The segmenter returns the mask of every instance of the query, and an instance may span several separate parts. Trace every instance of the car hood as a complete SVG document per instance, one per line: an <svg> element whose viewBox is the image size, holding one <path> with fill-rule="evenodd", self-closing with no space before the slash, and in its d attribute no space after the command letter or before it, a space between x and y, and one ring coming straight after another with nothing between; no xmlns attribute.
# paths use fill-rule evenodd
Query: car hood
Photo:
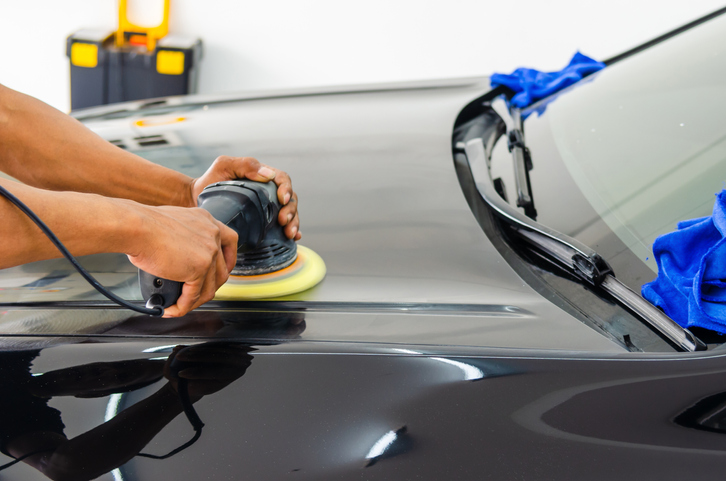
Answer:
<svg viewBox="0 0 726 481"><path fill-rule="evenodd" d="M195 344L191 349L204 349L216 359L216 371L199 371L220 379L193 408L205 426L199 439L167 460L142 458L145 454L164 455L194 439L192 427L184 414L165 415L177 402L164 377L146 386L134 381L136 365L159 371L169 355L192 342L188 339L143 340L106 341L60 345L24 355L33 362L26 372L17 368L18 353L2 353L2 428L25 426L20 432L32 432L37 423L25 413L55 411L64 425L64 434L76 444L77 454L65 462L68 479L93 479L103 470L102 480L208 479L279 479L288 475L300 479L429 479L490 477L505 480L515 466L525 473L546 473L548 478L581 479L594 469L591 465L568 467L569 478L561 475L561 464L549 462L575 453L602 471L616 465L623 473L646 462L673 470L695 458L694 469L705 475L717 469L723 452L717 435L675 425L671 419L698 399L717 391L723 371L717 358L701 358L679 363L671 359L613 359L561 358L536 353L490 352L484 357L449 349L359 349L302 342L248 346L247 342ZM9 375L40 380L53 375L53 396L30 409L22 404L28 387ZM40 480L48 478L22 462L2 472L4 479ZM643 452L660 454L660 458L643 458ZM106 396L88 396L106 390L114 393ZM83 477L85 468L97 472Z"/></svg>
<svg viewBox="0 0 726 481"><path fill-rule="evenodd" d="M422 312L444 317L428 325L437 333L430 340L447 340L444 327L454 329L450 319L468 316L464 330L470 332L487 319L494 327L485 337L465 342L461 335L455 343L572 348L585 345L606 350L616 347L528 287L503 259L477 223L461 191L452 160L451 135L455 119L464 105L488 90L488 82L480 79L445 83L311 93L221 99L189 98L174 105L127 108L112 105L86 116L86 124L104 138L153 161L198 177L219 154L253 156L290 174L300 199L301 243L319 253L327 265L327 276L318 286L283 300L306 303L306 307L324 306L324 311L350 312L353 304L381 313ZM1 284L0 302L83 301L102 299L60 259L2 271ZM126 298L140 299L134 268L122 255L88 257L85 264L107 285ZM405 323L359 335L388 339L417 337L410 315Z"/></svg>

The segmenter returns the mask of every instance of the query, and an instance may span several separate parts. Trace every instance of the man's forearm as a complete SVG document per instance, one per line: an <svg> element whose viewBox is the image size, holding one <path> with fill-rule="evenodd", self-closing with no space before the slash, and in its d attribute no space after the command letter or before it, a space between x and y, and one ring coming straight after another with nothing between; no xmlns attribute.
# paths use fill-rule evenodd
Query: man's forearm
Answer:
<svg viewBox="0 0 726 481"><path fill-rule="evenodd" d="M166 205L193 206L190 177L148 161L107 142L74 119L38 100L0 85L0 170L29 185L45 189L93 193L113 197L131 199L148 205Z"/></svg>
<svg viewBox="0 0 726 481"><path fill-rule="evenodd" d="M30 187L0 178L0 184L22 201L44 221L74 255L83 255L106 252L135 253L136 246L141 240L141 217L135 213L140 205L128 200L107 198L97 195L69 192L56 192ZM0 198L0 269L39 260L60 257L60 252L27 216L3 197Z"/></svg>
<svg viewBox="0 0 726 481"><path fill-rule="evenodd" d="M180 316L212 299L216 291L226 280L236 261L237 235L233 230L215 219L204 209L173 206L150 206L126 199L119 199L93 194L73 192L57 192L32 187L0 178L0 184L26 204L58 237L75 256L99 253L124 253L134 266L158 277L184 283L182 294L175 305L165 310L167 317ZM0 269L30 262L59 257L59 251L27 216L8 200L0 196Z"/></svg>

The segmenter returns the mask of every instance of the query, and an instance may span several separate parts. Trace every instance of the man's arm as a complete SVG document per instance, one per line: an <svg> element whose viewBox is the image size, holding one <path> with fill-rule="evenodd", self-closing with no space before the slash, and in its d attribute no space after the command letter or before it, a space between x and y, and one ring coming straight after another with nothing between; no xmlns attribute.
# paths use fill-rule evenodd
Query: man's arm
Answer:
<svg viewBox="0 0 726 481"><path fill-rule="evenodd" d="M44 189L90 193L133 200L148 205L196 206L196 198L203 188L210 183L241 178L264 182L272 180L278 185L278 197L283 206L278 219L289 238L300 239L297 211L297 197L292 188L289 176L284 172L268 167L249 157L219 157L205 175L196 179L151 162L107 142L73 118L36 99L0 85L0 170L28 185Z"/></svg>
<svg viewBox="0 0 726 481"><path fill-rule="evenodd" d="M149 205L188 205L190 186L193 181L190 177L158 165L108 143L76 120L38 100L0 85L0 169L24 183L38 188L101 194L107 196L130 199Z"/></svg>
<svg viewBox="0 0 726 481"><path fill-rule="evenodd" d="M217 221L203 209L165 206L157 207L144 205L133 201L77 192L54 192L0 179L0 184L17 197L39 216L74 255L114 252L127 254L132 264L155 275L184 283L182 294L176 305L167 309L165 316L180 316L212 299L216 290L227 278L236 260L237 235L233 230ZM4 197L0 197L0 268L61 256L59 251L30 219Z"/></svg>

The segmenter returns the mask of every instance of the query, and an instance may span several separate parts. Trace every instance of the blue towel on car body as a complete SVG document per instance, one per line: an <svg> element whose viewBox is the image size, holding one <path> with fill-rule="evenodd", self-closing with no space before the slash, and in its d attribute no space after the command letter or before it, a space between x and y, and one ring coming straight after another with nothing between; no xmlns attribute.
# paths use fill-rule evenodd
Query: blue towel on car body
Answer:
<svg viewBox="0 0 726 481"><path fill-rule="evenodd" d="M642 287L642 296L661 309L683 327L698 326L722 333L726 333L726 189L717 194L712 216L680 222L676 231L658 237L654 243L653 250L658 266L658 278Z"/></svg>
<svg viewBox="0 0 726 481"><path fill-rule="evenodd" d="M577 51L566 68L556 72L541 72L537 70L525 68L518 68L511 74L504 74L496 73L491 76L490 80L492 88L502 85L508 87L516 93L509 102L516 107L523 108L566 87L575 83L584 77L604 68L605 64L588 57Z"/></svg>

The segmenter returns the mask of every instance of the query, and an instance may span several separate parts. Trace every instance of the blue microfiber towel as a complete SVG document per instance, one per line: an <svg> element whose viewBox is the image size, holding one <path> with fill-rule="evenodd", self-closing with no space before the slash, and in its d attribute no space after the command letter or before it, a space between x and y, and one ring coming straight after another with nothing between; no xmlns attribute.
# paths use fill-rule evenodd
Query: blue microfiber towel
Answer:
<svg viewBox="0 0 726 481"><path fill-rule="evenodd" d="M523 108L566 87L575 83L584 77L604 68L605 64L588 57L577 51L567 66L562 70L555 72L541 72L537 70L525 68L518 68L511 74L504 74L496 73L491 76L490 80L492 88L502 85L508 87L516 93L509 102L516 107Z"/></svg>
<svg viewBox="0 0 726 481"><path fill-rule="evenodd" d="M653 282L646 284L641 288L643 297L662 310L683 327L699 326L721 333L726 333L726 189L717 194L712 216L680 222L677 231L658 237L654 243L653 250L658 266L658 276Z"/></svg>

